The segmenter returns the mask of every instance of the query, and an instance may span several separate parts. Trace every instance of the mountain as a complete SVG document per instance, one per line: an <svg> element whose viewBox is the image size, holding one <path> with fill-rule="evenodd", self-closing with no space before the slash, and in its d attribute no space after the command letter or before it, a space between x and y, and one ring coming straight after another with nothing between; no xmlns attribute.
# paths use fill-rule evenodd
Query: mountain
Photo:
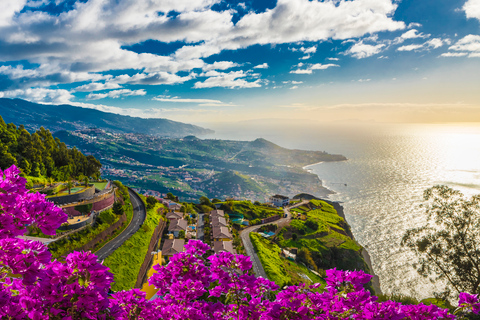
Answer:
<svg viewBox="0 0 480 320"><path fill-rule="evenodd" d="M146 119L109 113L93 109L79 107L68 105L47 105L34 103L19 99L14 99L0 98L0 114L6 123L12 122L25 124L25 128L31 132L37 130L42 126L54 132L60 130L79 130L93 127L119 133L131 133L148 134L167 137L181 137L189 135L200 135L213 133L212 130L189 124L173 121L166 119Z"/></svg>

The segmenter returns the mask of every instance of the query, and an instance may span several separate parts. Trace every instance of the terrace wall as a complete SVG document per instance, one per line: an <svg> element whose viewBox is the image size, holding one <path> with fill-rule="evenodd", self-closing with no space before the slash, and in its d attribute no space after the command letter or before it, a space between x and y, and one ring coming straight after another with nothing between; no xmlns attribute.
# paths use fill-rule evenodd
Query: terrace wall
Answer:
<svg viewBox="0 0 480 320"><path fill-rule="evenodd" d="M79 193L62 196L56 197L50 197L47 199L58 205L61 205L69 203L73 203L78 202L85 199L93 197L95 193L95 186L91 186L84 191Z"/></svg>
<svg viewBox="0 0 480 320"><path fill-rule="evenodd" d="M147 274L153 260L153 256L151 253L152 251L156 251L158 248L160 238L165 228L166 224L165 220L160 220L159 224L157 225L151 239L144 261L141 266L134 288L141 288L146 281Z"/></svg>

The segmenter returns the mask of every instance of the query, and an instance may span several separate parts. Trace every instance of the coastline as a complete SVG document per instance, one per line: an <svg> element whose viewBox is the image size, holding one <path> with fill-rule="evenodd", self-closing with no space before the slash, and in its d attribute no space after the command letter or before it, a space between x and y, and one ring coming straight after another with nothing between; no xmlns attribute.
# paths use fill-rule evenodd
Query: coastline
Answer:
<svg viewBox="0 0 480 320"><path fill-rule="evenodd" d="M307 166L302 167L302 169L306 171L311 173L313 171L310 169L308 169L308 167L319 164L323 163L325 161L321 161L316 163L305 165Z"/></svg>
<svg viewBox="0 0 480 320"><path fill-rule="evenodd" d="M361 254L365 262L368 266L373 277L371 281L372 282L372 286L375 291L376 295L382 294L380 283L380 278L375 274L370 256L367 249L362 246ZM356 240L352 232L345 215L343 206L337 201L333 201L329 199L321 199L334 206L337 211L338 215L342 217L345 221L348 227L347 232L352 239L356 241ZM316 163L307 165L301 168L311 174L315 174L321 183L323 188L324 188L330 192L329 194L336 194L336 192L323 186L323 182L317 174L313 172L313 170L308 167L323 163L324 161ZM328 194L325 194L320 196L328 198ZM315 196L312 197L316 198Z"/></svg>

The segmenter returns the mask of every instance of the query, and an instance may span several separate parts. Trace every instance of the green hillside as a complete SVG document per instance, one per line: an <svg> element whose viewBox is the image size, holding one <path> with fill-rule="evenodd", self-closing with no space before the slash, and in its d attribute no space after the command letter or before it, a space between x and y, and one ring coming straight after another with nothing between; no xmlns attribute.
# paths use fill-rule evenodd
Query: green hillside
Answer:
<svg viewBox="0 0 480 320"><path fill-rule="evenodd" d="M50 132L42 127L31 135L23 125L17 126L12 123L6 124L0 115L0 168L4 169L9 167L14 164L22 170L25 175L29 175L35 177L50 177L58 181L63 181L84 176L99 179L101 163L91 155L86 156L74 147L70 149L62 142L58 138L54 138Z"/></svg>
<svg viewBox="0 0 480 320"><path fill-rule="evenodd" d="M315 270L323 270L335 267L339 269L348 270L362 270L369 272L369 268L361 256L362 247L354 240L349 235L349 227L343 218L339 216L333 206L322 200L312 200L307 204L291 211L295 218L292 220L290 225L282 229L275 240L281 248L298 248L297 259L305 263Z"/></svg>

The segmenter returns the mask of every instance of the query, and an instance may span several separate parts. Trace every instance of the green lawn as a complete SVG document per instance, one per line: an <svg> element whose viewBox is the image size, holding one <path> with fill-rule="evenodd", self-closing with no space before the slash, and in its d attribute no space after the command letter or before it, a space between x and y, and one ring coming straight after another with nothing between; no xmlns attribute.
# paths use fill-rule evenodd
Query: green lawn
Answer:
<svg viewBox="0 0 480 320"><path fill-rule="evenodd" d="M292 285L302 283L308 284L319 283L325 284L325 281L320 277L315 274L303 265L286 259L280 256L281 248L274 243L262 237L257 233L250 233L250 238L265 271L267 275L267 277L281 287L288 285ZM311 281L308 280L301 275L308 277Z"/></svg>
<svg viewBox="0 0 480 320"><path fill-rule="evenodd" d="M109 182L94 182L93 184L97 189L101 190L105 189L105 188L108 183Z"/></svg>

